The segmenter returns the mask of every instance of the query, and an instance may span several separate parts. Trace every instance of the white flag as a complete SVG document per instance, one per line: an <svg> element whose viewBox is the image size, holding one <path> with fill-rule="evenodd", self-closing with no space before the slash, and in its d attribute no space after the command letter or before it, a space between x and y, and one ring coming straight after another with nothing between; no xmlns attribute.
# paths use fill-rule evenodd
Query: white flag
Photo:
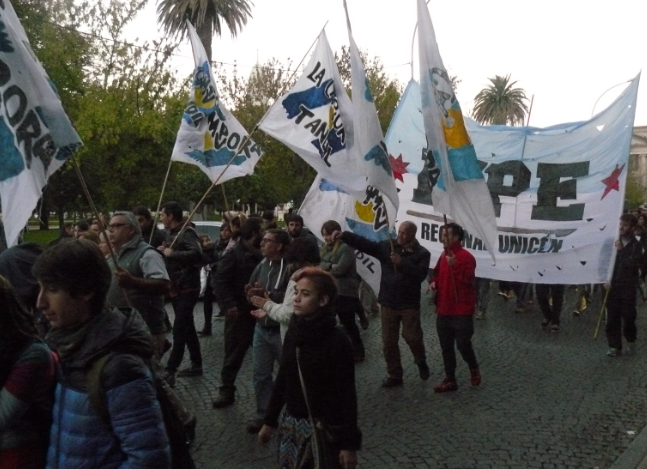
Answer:
<svg viewBox="0 0 647 469"><path fill-rule="evenodd" d="M220 100L210 64L203 46L193 26L187 20L187 26L193 49L195 65L191 92L182 119L171 158L172 160L196 165L214 182L222 183L234 178L252 174L261 154L260 148L249 138L248 134L235 117L228 111ZM230 166L223 172L232 159L234 159Z"/></svg>
<svg viewBox="0 0 647 469"><path fill-rule="evenodd" d="M303 217L305 225L309 226L314 234L322 241L321 230L322 225L329 220L334 220L338 222L343 230L351 231L373 241L389 240L387 226L375 229L375 216L373 204L370 200L366 203L348 194L330 182L317 175L299 210L299 214ZM380 289L381 269L380 262L371 256L356 251L356 267L359 274L371 287L377 295Z"/></svg>
<svg viewBox="0 0 647 469"><path fill-rule="evenodd" d="M324 32L322 32L311 58L303 74L292 89L285 95L277 100L270 109L259 127L264 132L282 142L302 158L322 176L347 192L361 197L366 193L367 177L362 160L349 150L353 145L353 125L352 104L342 84L336 63Z"/></svg>
<svg viewBox="0 0 647 469"><path fill-rule="evenodd" d="M16 244L21 231L28 221L41 196L48 179L82 143L65 112L53 84L31 49L26 35L9 1L5 0L0 5L0 92L3 98L0 107L0 194L5 234L8 248Z"/></svg>
<svg viewBox="0 0 647 469"><path fill-rule="evenodd" d="M346 15L350 47L353 121L353 130L354 134L353 145L350 151L355 153L357 158L362 162L362 174L366 175L367 186L380 191L382 196L386 198L388 202L385 206L388 213L383 215L389 222L389 228L394 227L399 202L392 169L372 95L369 88L364 66L357 46L353 38L346 2L343 0Z"/></svg>
<svg viewBox="0 0 647 469"><path fill-rule="evenodd" d="M418 25L420 68L420 83L423 120L429 148L441 173L432 193L434 209L451 217L468 231L482 240L493 260L497 238L497 229L494 208L482 171L476 158L476 154L465 126L461 109L451 85L450 79L441 59L430 15L424 0L418 0Z"/></svg>

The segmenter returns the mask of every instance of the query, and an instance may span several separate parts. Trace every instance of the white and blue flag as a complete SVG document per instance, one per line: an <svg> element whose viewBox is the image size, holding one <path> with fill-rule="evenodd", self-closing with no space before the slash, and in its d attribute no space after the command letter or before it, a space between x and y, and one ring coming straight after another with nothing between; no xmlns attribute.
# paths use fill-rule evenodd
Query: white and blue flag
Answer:
<svg viewBox="0 0 647 469"><path fill-rule="evenodd" d="M348 30L351 71L353 126L354 138L350 149L363 164L363 169L362 173L366 175L367 185L374 192L379 192L380 197L384 200L385 214L385 224L388 219L388 229L392 230L395 222L399 203L397 191L388 151L384 139L363 63L357 46L353 38L346 0L343 3L346 16Z"/></svg>
<svg viewBox="0 0 647 469"><path fill-rule="evenodd" d="M452 218L465 229L482 240L494 261L497 236L496 223L493 206L482 171L477 160L475 151L465 126L461 109L451 85L451 81L442 61L429 12L424 0L418 0L418 25L420 68L420 85L423 121L429 149L439 170L439 176L433 189L434 208Z"/></svg>
<svg viewBox="0 0 647 469"><path fill-rule="evenodd" d="M212 182L223 183L234 178L252 174L262 152L235 117L226 109L219 96L209 61L204 48L193 26L187 20L187 26L192 46L195 63L191 90L188 103L184 111L171 159L197 166L207 175Z"/></svg>
<svg viewBox="0 0 647 469"><path fill-rule="evenodd" d="M81 140L66 114L53 84L32 50L24 30L10 2L5 0L0 5L0 93L3 99L0 105L0 197L2 201L2 212L7 246L11 247L17 243L21 231L27 223L41 196L48 179L82 144Z"/></svg>

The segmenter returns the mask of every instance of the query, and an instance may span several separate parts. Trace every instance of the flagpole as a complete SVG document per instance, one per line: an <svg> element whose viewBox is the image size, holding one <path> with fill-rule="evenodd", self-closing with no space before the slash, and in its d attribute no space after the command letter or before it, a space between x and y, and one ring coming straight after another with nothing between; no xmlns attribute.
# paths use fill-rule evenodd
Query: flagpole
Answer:
<svg viewBox="0 0 647 469"><path fill-rule="evenodd" d="M92 211L96 219L100 220L98 211L94 203L74 154L73 153L70 157L82 187L84 193ZM100 222L99 225L103 234L116 270L120 272L125 270L118 264L116 256L111 243L110 243L108 235L106 231L106 226ZM129 296L125 288L121 287L128 306L132 306Z"/></svg>
<svg viewBox="0 0 647 469"><path fill-rule="evenodd" d="M418 22L416 22L413 33L412 37L411 52L411 58L410 62L411 68L411 79L414 79L414 52L415 38L418 26ZM430 1L431 0L426 0L426 4L428 5Z"/></svg>
<svg viewBox="0 0 647 469"><path fill-rule="evenodd" d="M224 201L226 211L228 212L230 211L228 202L227 197L225 192L224 183L221 186L222 193Z"/></svg>
<svg viewBox="0 0 647 469"><path fill-rule="evenodd" d="M208 189L186 219L180 231L181 232L187 225L198 208L217 184L227 170L231 165L235 159L245 147L253 134L259 129L260 125L269 113L271 106L270 106L264 115L255 125L250 133L243 139L236 152L232 157L216 179ZM282 96L289 85L291 80L294 76L316 42L328 23L327 20L320 32L298 64L290 77L286 81L278 94L278 97ZM179 234L173 241L169 247L171 249L179 237Z"/></svg>
<svg viewBox="0 0 647 469"><path fill-rule="evenodd" d="M531 101L525 127L528 128L533 106L534 100L534 93L531 97ZM526 141L527 141L528 131L526 130L524 137L520 159L522 161L525 153ZM513 220L514 225L516 226L517 206L519 204L515 204Z"/></svg>
<svg viewBox="0 0 647 469"><path fill-rule="evenodd" d="M453 269L452 270L452 266L449 266L452 283L455 295L455 301L458 302L457 288L456 287ZM447 236L447 218L446 214L443 214L444 226L444 236ZM446 256L450 251L448 246L444 246L444 248Z"/></svg>
<svg viewBox="0 0 647 469"><path fill-rule="evenodd" d="M171 168L172 163L173 159L169 159L169 163L167 169L166 175L164 180L162 190L159 199L157 208L153 217L151 232L149 241L149 245L152 242L155 231L155 227L160 208L162 203L162 199L164 194L166 185L168 180Z"/></svg>

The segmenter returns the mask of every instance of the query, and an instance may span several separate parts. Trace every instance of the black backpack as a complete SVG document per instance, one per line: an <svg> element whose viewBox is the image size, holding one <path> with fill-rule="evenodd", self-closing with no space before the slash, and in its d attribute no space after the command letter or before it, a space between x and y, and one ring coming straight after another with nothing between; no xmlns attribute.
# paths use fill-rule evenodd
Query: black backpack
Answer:
<svg viewBox="0 0 647 469"><path fill-rule="evenodd" d="M149 361L148 365L153 375L157 396L169 442L172 463L171 469L195 469L195 464L188 448L195 437L196 418L186 408L177 395L164 379L155 372ZM91 406L106 425L110 426L110 419L105 391L101 384L101 374L106 364L115 354L110 352L93 362L87 376L88 395Z"/></svg>

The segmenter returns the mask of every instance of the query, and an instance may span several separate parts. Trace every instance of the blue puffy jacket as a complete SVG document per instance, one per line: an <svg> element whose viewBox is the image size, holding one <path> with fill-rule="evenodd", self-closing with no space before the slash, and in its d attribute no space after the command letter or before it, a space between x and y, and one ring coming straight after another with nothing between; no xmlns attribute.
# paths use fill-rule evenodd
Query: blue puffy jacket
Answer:
<svg viewBox="0 0 647 469"><path fill-rule="evenodd" d="M52 330L46 339L61 355L62 381L57 385L47 460L47 469L142 468L168 469L171 463L170 450L152 375L145 361L152 356L150 336L140 315L134 311L125 312L114 309L103 312L91 320L84 340L78 341L78 331ZM101 388L105 390L111 426L106 425L91 405L87 393L87 373L94 361L109 352L116 353L105 365L101 374ZM79 345L68 351L71 338Z"/></svg>

